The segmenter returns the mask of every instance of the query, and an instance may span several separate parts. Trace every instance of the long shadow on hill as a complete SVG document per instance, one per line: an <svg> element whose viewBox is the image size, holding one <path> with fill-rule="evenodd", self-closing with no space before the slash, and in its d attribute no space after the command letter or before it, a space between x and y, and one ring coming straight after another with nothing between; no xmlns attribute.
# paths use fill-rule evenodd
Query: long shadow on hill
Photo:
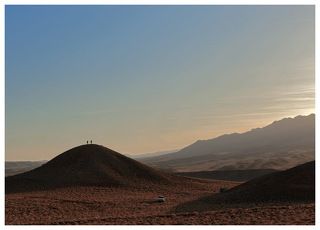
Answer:
<svg viewBox="0 0 320 230"><path fill-rule="evenodd" d="M298 202L300 201L315 202L315 160L284 171L272 173L261 177L256 178L222 193L216 194L201 198L195 201L188 202L180 205L175 208L175 212L206 211L215 209L224 206L232 207L233 206L253 204L257 203L276 202Z"/></svg>
<svg viewBox="0 0 320 230"><path fill-rule="evenodd" d="M164 184L171 183L171 175L155 170L121 154L105 147L93 144L89 144L76 147L61 154L45 164L33 170L20 174L5 178L5 189L6 193L24 192L38 190L45 190L54 188L74 186L137 186L155 183L163 183Z"/></svg>
<svg viewBox="0 0 320 230"><path fill-rule="evenodd" d="M222 180L233 181L244 182L261 176L275 172L277 172L277 170L271 169L249 169L245 170L231 170L205 171L185 172L178 172L174 174L177 175L194 178L208 179L215 180Z"/></svg>

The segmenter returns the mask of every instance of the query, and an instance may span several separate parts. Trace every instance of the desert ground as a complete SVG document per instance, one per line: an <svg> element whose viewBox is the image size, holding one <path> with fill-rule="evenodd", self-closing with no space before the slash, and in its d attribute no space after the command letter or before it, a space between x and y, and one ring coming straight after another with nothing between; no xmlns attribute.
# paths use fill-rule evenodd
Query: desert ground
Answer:
<svg viewBox="0 0 320 230"><path fill-rule="evenodd" d="M315 223L315 179L315 161L309 162L287 170L267 174L245 182L203 179L180 176L157 170L120 154L103 146L91 144L76 147L64 152L45 164L30 171L5 178L5 224L12 225L97 224L110 224L115 225L128 224L132 225L139 224L195 224L200 225L216 224L220 225L227 224L275 224L306 225ZM159 196L165 196L165 202L156 201Z"/></svg>
<svg viewBox="0 0 320 230"><path fill-rule="evenodd" d="M5 221L7 225L33 225L66 224L70 225L77 224L88 224L92 225L99 224L168 224L172 225L191 224L266 224L315 224L315 205L312 203L278 203L251 205L245 205L241 207L221 207L215 210L200 212L186 212L176 211L176 207L181 204L195 200L213 193L219 193L220 188L230 188L239 184L238 182L218 181L193 180L190 184L181 184L178 186L153 186L142 188L117 188L95 187L74 187L57 189L45 191L36 191L32 192L7 194L5 201ZM166 202L161 203L155 202L155 198L159 195L166 196Z"/></svg>

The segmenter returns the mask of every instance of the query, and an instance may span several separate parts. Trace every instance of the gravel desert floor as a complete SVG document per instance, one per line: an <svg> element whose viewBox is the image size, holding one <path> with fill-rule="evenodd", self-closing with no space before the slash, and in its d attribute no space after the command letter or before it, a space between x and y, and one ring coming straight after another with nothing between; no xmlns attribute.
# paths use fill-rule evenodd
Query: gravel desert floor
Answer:
<svg viewBox="0 0 320 230"><path fill-rule="evenodd" d="M226 224L230 225L235 224L296 224L311 225L315 223L315 205L311 203L277 204L267 204L255 206L223 207L223 204L220 209L204 212L191 212L179 213L175 212L175 208L179 205L214 193L218 193L220 188L230 188L239 184L238 182L195 180L191 179L190 183L185 183L175 186L145 186L142 188L118 188L96 187L74 187L57 189L53 190L6 194L5 201L5 221L7 225L37 225L66 224L70 225L75 224L87 224L91 225L102 224L111 225L134 224L165 224L172 225L195 224L200 225L217 224L221 225ZM155 202L155 198L159 195L166 196L166 201L162 203Z"/></svg>

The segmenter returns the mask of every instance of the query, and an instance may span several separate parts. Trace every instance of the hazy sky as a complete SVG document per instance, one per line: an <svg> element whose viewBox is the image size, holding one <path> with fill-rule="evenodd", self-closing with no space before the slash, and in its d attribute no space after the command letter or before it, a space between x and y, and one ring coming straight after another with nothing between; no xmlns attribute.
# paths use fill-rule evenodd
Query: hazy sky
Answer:
<svg viewBox="0 0 320 230"><path fill-rule="evenodd" d="M133 154L181 148L199 139L209 139L224 133L241 132L264 125L281 118L314 112L315 73L315 15L313 6L6 6L6 51L6 160L35 160L50 159L71 147L82 144L88 139L123 153Z"/></svg>

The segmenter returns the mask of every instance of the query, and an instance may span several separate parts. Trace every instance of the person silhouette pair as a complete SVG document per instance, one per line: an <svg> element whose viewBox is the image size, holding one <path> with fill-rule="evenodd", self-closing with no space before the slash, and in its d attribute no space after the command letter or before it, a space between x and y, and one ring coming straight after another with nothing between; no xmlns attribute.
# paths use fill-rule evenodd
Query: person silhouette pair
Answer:
<svg viewBox="0 0 320 230"><path fill-rule="evenodd" d="M90 144L92 144L92 140L91 139ZM89 141L87 141L87 144L89 144Z"/></svg>

